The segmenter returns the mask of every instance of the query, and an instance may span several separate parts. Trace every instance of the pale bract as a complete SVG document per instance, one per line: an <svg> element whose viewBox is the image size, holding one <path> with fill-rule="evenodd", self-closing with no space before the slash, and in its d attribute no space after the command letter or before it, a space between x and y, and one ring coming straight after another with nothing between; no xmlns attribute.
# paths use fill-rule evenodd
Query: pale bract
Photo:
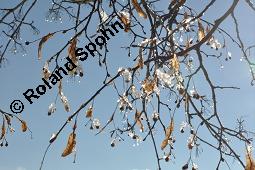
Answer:
<svg viewBox="0 0 255 170"><path fill-rule="evenodd" d="M158 78L162 84L164 86L172 88L174 84L172 82L174 78L174 77L168 74L163 72L158 69L156 70L156 74Z"/></svg>
<svg viewBox="0 0 255 170"><path fill-rule="evenodd" d="M132 105L129 101L126 95L124 93L123 96L121 96L117 102L119 103L119 109L122 111L127 108L130 110L134 109L133 108Z"/></svg>
<svg viewBox="0 0 255 170"><path fill-rule="evenodd" d="M118 72L121 72L121 76L124 78L125 82L128 82L126 83L130 82L132 77L131 78L131 74L129 70L127 69L120 68L119 67Z"/></svg>
<svg viewBox="0 0 255 170"><path fill-rule="evenodd" d="M56 108L55 103L51 103L49 106L48 111L48 115L50 115L56 111Z"/></svg>

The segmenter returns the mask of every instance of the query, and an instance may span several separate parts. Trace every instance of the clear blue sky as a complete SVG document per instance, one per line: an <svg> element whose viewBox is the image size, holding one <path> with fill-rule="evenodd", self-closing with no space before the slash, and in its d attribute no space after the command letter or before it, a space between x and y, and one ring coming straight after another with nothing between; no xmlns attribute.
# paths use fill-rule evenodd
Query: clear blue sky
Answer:
<svg viewBox="0 0 255 170"><path fill-rule="evenodd" d="M98 136L93 135L96 134L83 125L86 123L85 118L81 118L78 128L77 159L75 164L72 163L73 155L62 159L61 154L66 144L67 137L71 130L70 125L66 128L53 145L49 151L44 164L44 170L82 170L86 169L93 170L155 170L157 166L155 155L150 139L144 142L137 147L133 147L134 142L128 138L114 148L110 147L111 138L108 133L104 133ZM59 129L70 113L66 113L63 108L62 103L58 99L57 106L57 110L51 118L47 114L49 104L53 102L57 93L57 87L55 87L42 96L31 105L24 101L25 109L22 116L27 122L33 133L33 138L31 141L29 133L24 133L20 132L20 126L17 121L14 125L16 132L12 135L8 135L9 147L0 149L0 170L33 170L38 169L45 149L52 133ZM218 92L218 107L225 124L233 128L235 124L236 119L243 115L246 121L247 128L254 131L255 111L255 88L250 86L250 77L248 68L245 63L240 61L241 54L237 47L230 44L228 49L232 54L232 61L226 62L222 59L224 69L220 71L220 63L215 60L209 60L207 64L210 73L214 82L228 86L238 86L242 90L227 90ZM43 49L43 59L38 62L37 55L37 44L27 47L27 55L23 56L21 52L15 55L8 53L8 63L0 71L1 82L0 83L0 107L4 110L10 111L9 106L13 99L21 99L25 101L22 94L29 88L34 88L41 83L41 70L47 58L56 51L62 47L70 37L58 34L54 39L49 40ZM74 81L66 76L63 80L64 91L70 102L72 113L84 102L102 85L102 81L104 77L104 69L98 67L97 58L90 58L83 63L84 78ZM40 35L33 35L29 29L24 29L22 36L23 41L36 39L48 33L59 29L68 27L69 21L61 23L45 22L45 16L50 3L49 1L40 1L35 7L29 17L29 19L34 20L40 31ZM119 47L126 45L131 36L122 31L109 41L109 60L111 73L114 73L119 67L134 66L127 57L127 52ZM242 1L238 6L236 15L241 26L241 34L245 43L250 44L255 42L255 34L254 30L255 26L254 14ZM114 109L117 99L115 93L109 88L103 92L95 102L95 115L104 122L107 120ZM178 143L175 150L177 159L166 163L162 161L162 169L181 169L182 165L188 160L189 153L186 147L186 141L188 134L180 135L176 131ZM196 161L201 169L213 170L218 160L218 153L203 144L203 151L200 156ZM218 17L230 4L225 1L218 1L205 17L212 21ZM233 35L234 31L234 26L230 17L220 26ZM192 6L198 9L203 8L207 1L196 0L192 2ZM0 7L12 6L12 2L5 0L0 1ZM198 85L202 92L206 92L207 86L203 83ZM233 169L241 169L237 162L234 163L230 162ZM165 5L167 1L162 1L157 8L166 9ZM156 139L159 146L162 139L162 135L156 135ZM176 128L178 130L179 125L183 119L177 117ZM244 153L244 146L240 145L236 145L237 148ZM91 35L94 34L96 29L91 27L90 29ZM196 81L201 81L201 77L197 77ZM228 169L224 165L221 170ZM80 42L80 45L85 44L88 42Z"/></svg>

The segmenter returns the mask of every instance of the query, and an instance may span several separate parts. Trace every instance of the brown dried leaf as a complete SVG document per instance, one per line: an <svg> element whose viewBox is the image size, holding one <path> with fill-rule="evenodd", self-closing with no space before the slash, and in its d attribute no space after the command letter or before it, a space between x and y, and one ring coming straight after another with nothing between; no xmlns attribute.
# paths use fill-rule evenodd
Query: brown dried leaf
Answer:
<svg viewBox="0 0 255 170"><path fill-rule="evenodd" d="M205 37L205 33L204 28L200 20L198 20L198 40L200 41Z"/></svg>
<svg viewBox="0 0 255 170"><path fill-rule="evenodd" d="M91 118L93 115L93 107L91 105L91 108L90 106L86 112L86 118Z"/></svg>
<svg viewBox="0 0 255 170"><path fill-rule="evenodd" d="M186 42L185 49L188 49L190 46L190 40L187 40Z"/></svg>
<svg viewBox="0 0 255 170"><path fill-rule="evenodd" d="M5 120L3 118L2 130L0 140L5 136L6 132L5 124Z"/></svg>
<svg viewBox="0 0 255 170"><path fill-rule="evenodd" d="M161 146L162 151L167 145L168 143L168 138L166 138L162 141Z"/></svg>
<svg viewBox="0 0 255 170"><path fill-rule="evenodd" d="M188 49L190 46L190 42L191 41L187 40L185 45L185 49ZM189 53L187 53L189 52L185 53L185 56L188 56Z"/></svg>
<svg viewBox="0 0 255 170"><path fill-rule="evenodd" d="M137 64L140 69L143 69L144 64L143 57L141 56L139 56L138 63L139 64Z"/></svg>
<svg viewBox="0 0 255 170"><path fill-rule="evenodd" d="M180 0L179 2L179 6L181 6L187 1L185 0Z"/></svg>
<svg viewBox="0 0 255 170"><path fill-rule="evenodd" d="M207 45L210 44L210 40L211 41L215 38L211 35L208 39L207 41ZM206 29L206 34L208 34L211 30L209 26L207 26Z"/></svg>
<svg viewBox="0 0 255 170"><path fill-rule="evenodd" d="M166 130L165 138L162 142L161 144L161 148L162 150L167 146L168 142L168 140L169 140L172 133L174 129L174 121L173 116L170 121L170 123Z"/></svg>
<svg viewBox="0 0 255 170"><path fill-rule="evenodd" d="M171 64L175 71L178 72L179 71L179 67L180 67L179 61L176 54L174 54L173 58L171 60Z"/></svg>
<svg viewBox="0 0 255 170"><path fill-rule="evenodd" d="M140 112L136 110L135 117L136 124L139 126L142 132L144 131L144 127L142 123L140 118L141 116L141 112Z"/></svg>
<svg viewBox="0 0 255 170"><path fill-rule="evenodd" d="M8 125L10 126L11 124L11 120L10 116L6 115L5 114L5 118L6 120Z"/></svg>
<svg viewBox="0 0 255 170"><path fill-rule="evenodd" d="M76 144L76 134L73 132L69 135L68 140L66 147L63 152L61 156L64 157L72 153L74 148Z"/></svg>
<svg viewBox="0 0 255 170"><path fill-rule="evenodd" d="M139 51L139 55L138 64L137 64L139 68L143 69L144 64L143 57L143 49L146 44L156 45L157 39L155 36L154 38L150 39L146 39L142 41L139 45L140 45Z"/></svg>
<svg viewBox="0 0 255 170"><path fill-rule="evenodd" d="M189 142L188 145L187 145L189 150L192 150L193 146L192 142Z"/></svg>
<svg viewBox="0 0 255 170"><path fill-rule="evenodd" d="M140 6L137 0L132 0L132 3L137 12L138 12L139 16L143 17L145 20L147 17L147 15Z"/></svg>
<svg viewBox="0 0 255 170"><path fill-rule="evenodd" d="M184 17L185 20L188 19L188 14L185 10Z"/></svg>
<svg viewBox="0 0 255 170"><path fill-rule="evenodd" d="M142 87L145 92L145 93L149 94L153 92L155 87L156 87L156 81L154 80L145 79L142 85Z"/></svg>
<svg viewBox="0 0 255 170"><path fill-rule="evenodd" d="M196 138L195 140L196 136L197 135L191 134L188 140L187 146L189 150L192 150L195 145L195 142Z"/></svg>
<svg viewBox="0 0 255 170"><path fill-rule="evenodd" d="M165 138L169 139L174 129L174 121L173 117L172 117L169 125L166 130L166 134Z"/></svg>
<svg viewBox="0 0 255 170"><path fill-rule="evenodd" d="M71 43L68 49L68 55L69 57L72 61L74 63L77 65L78 65L77 62L78 64L78 59L76 55L75 54L76 47L77 41L77 40L78 39L74 38Z"/></svg>
<svg viewBox="0 0 255 170"><path fill-rule="evenodd" d="M42 57L42 52L41 52L43 44L50 38L54 35L54 33L50 33L48 34L42 38L40 42L39 41L38 54L38 59L40 60Z"/></svg>
<svg viewBox="0 0 255 170"><path fill-rule="evenodd" d="M67 98L64 94L62 90L62 80L60 80L58 86L59 91L58 92L60 96L61 102L63 103L64 107L67 112L70 112L70 106Z"/></svg>
<svg viewBox="0 0 255 170"><path fill-rule="evenodd" d="M207 34L211 31L209 26L207 26L206 29L206 34Z"/></svg>
<svg viewBox="0 0 255 170"><path fill-rule="evenodd" d="M22 132L26 132L27 130L27 126L26 122L22 120L21 122L21 126Z"/></svg>
<svg viewBox="0 0 255 170"><path fill-rule="evenodd" d="M251 151L247 151L246 156L246 165L245 170L255 170L255 162L252 156L252 155Z"/></svg>
<svg viewBox="0 0 255 170"><path fill-rule="evenodd" d="M58 92L61 97L62 94L62 81L61 79L58 83Z"/></svg>
<svg viewBox="0 0 255 170"><path fill-rule="evenodd" d="M69 57L76 66L80 65L78 63L78 58L75 54L76 48L77 40L75 37L71 42L69 47L68 50L68 55ZM73 75L77 70L79 68L77 67L75 68L71 71L69 71L69 74Z"/></svg>
<svg viewBox="0 0 255 170"><path fill-rule="evenodd" d="M120 19L122 23L123 23L125 28L124 29L125 32L128 32L130 29L130 18L129 14L127 14L123 12L124 13L120 13Z"/></svg>
<svg viewBox="0 0 255 170"><path fill-rule="evenodd" d="M61 92L61 96L60 99L61 97L61 102L62 102L66 111L66 112L70 112L70 107L67 97L62 93Z"/></svg>
<svg viewBox="0 0 255 170"><path fill-rule="evenodd" d="M47 80L48 80L51 74L50 70L49 69L49 63L47 60L43 68L43 78Z"/></svg>

